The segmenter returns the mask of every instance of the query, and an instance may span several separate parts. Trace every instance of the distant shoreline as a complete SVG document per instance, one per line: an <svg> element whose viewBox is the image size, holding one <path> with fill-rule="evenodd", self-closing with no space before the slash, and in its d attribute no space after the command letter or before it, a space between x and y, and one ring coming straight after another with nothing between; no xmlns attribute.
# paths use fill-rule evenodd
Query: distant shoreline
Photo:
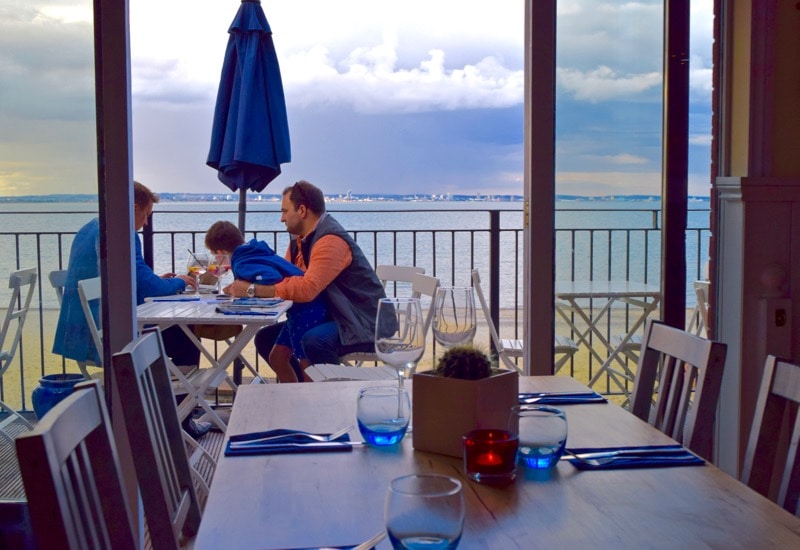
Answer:
<svg viewBox="0 0 800 550"><path fill-rule="evenodd" d="M452 194L445 195L433 194L362 194L349 193L345 194L332 194L325 197L332 202L523 202L523 195L496 195L482 194L474 195ZM48 195L7 196L0 197L0 203L97 203L97 196L88 194L54 194ZM158 193L162 202L187 202L238 203L239 197L237 193ZM656 202L662 198L657 195L617 195L595 196L556 195L556 201L595 202L628 201L633 202ZM267 202L280 202L281 194L266 194L250 193L247 198L248 202L262 203ZM688 196L690 202L706 202L710 200L708 196Z"/></svg>

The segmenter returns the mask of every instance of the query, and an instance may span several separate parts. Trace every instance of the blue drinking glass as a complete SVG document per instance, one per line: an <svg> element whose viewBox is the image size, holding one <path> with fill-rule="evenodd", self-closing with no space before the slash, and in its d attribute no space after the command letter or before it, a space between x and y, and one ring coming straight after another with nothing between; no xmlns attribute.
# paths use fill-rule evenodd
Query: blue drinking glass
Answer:
<svg viewBox="0 0 800 550"><path fill-rule="evenodd" d="M566 445L567 435L567 420L564 411L554 407L530 405L520 405L512 407L509 425L509 431L519 435L519 444L517 454L517 461L520 465L533 469L549 469L556 465L563 454Z"/></svg>
<svg viewBox="0 0 800 550"><path fill-rule="evenodd" d="M401 441L406 433L410 418L410 398L407 390L393 386L377 386L360 389L358 397L357 406L357 419L360 432L363 438L368 444L376 446L384 446L393 445Z"/></svg>

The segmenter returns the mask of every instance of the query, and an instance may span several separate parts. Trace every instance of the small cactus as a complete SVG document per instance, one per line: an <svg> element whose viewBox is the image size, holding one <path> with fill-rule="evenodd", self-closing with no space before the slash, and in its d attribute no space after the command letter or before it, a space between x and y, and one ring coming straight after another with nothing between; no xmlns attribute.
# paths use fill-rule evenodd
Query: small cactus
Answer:
<svg viewBox="0 0 800 550"><path fill-rule="evenodd" d="M492 364L490 360L484 352L471 346L465 345L460 346L455 346L447 350L438 361L436 371L440 376L469 380L477 380L489 377L492 373Z"/></svg>

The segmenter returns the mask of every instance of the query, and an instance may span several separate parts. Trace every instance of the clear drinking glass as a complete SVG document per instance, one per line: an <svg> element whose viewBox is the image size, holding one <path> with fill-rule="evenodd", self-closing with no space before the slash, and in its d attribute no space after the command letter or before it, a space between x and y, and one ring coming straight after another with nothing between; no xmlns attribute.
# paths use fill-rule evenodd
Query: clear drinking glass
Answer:
<svg viewBox="0 0 800 550"><path fill-rule="evenodd" d="M211 256L207 271L216 277L216 284L217 286L216 291L217 295L222 293L222 279L226 273L227 274L230 269L230 257L226 254L215 254Z"/></svg>
<svg viewBox="0 0 800 550"><path fill-rule="evenodd" d="M462 534L465 512L462 484L458 480L448 476L432 474L400 476L392 481L388 489L385 506L385 516L387 531L393 548L398 549L426 548L431 549L456 549Z"/></svg>
<svg viewBox="0 0 800 550"><path fill-rule="evenodd" d="M379 301L376 320L375 347L377 357L383 362L394 367L398 372L399 387L403 388L406 369L412 370L423 355L425 348L424 323L419 298L384 298Z"/></svg>
<svg viewBox="0 0 800 550"><path fill-rule="evenodd" d="M473 287L439 287L434 298L434 315L432 323L433 338L444 348L471 343L475 335L476 329L476 313Z"/></svg>
<svg viewBox="0 0 800 550"><path fill-rule="evenodd" d="M190 249L187 264L187 268L189 275L195 278L197 284L196 287L195 295L199 297L199 291L200 277L207 272L210 259L209 254L201 252L192 252Z"/></svg>

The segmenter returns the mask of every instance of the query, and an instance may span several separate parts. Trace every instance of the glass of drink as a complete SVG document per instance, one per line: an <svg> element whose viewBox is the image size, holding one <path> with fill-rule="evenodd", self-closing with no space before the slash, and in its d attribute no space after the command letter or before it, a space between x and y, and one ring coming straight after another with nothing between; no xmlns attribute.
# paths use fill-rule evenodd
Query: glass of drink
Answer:
<svg viewBox="0 0 800 550"><path fill-rule="evenodd" d="M230 257L226 254L215 254L211 256L207 271L216 277L216 284L217 286L216 291L217 295L222 293L222 278L227 274L230 269Z"/></svg>
<svg viewBox="0 0 800 550"><path fill-rule="evenodd" d="M384 446L393 445L401 441L406 433L410 418L410 399L407 389L392 386L378 386L363 388L359 391L357 405L357 419L359 430L363 438L368 444L376 446Z"/></svg>
<svg viewBox="0 0 800 550"><path fill-rule="evenodd" d="M388 535L393 547L397 549L429 548L442 549L456 549L462 534L465 512L462 483L456 479L448 476L432 474L414 474L393 479L388 489L385 506L385 516Z"/></svg>
<svg viewBox="0 0 800 550"><path fill-rule="evenodd" d="M187 268L189 275L196 279L196 288L195 295L199 297L199 291L200 277L205 274L208 268L210 259L208 253L198 252L194 252L190 250L187 262Z"/></svg>

